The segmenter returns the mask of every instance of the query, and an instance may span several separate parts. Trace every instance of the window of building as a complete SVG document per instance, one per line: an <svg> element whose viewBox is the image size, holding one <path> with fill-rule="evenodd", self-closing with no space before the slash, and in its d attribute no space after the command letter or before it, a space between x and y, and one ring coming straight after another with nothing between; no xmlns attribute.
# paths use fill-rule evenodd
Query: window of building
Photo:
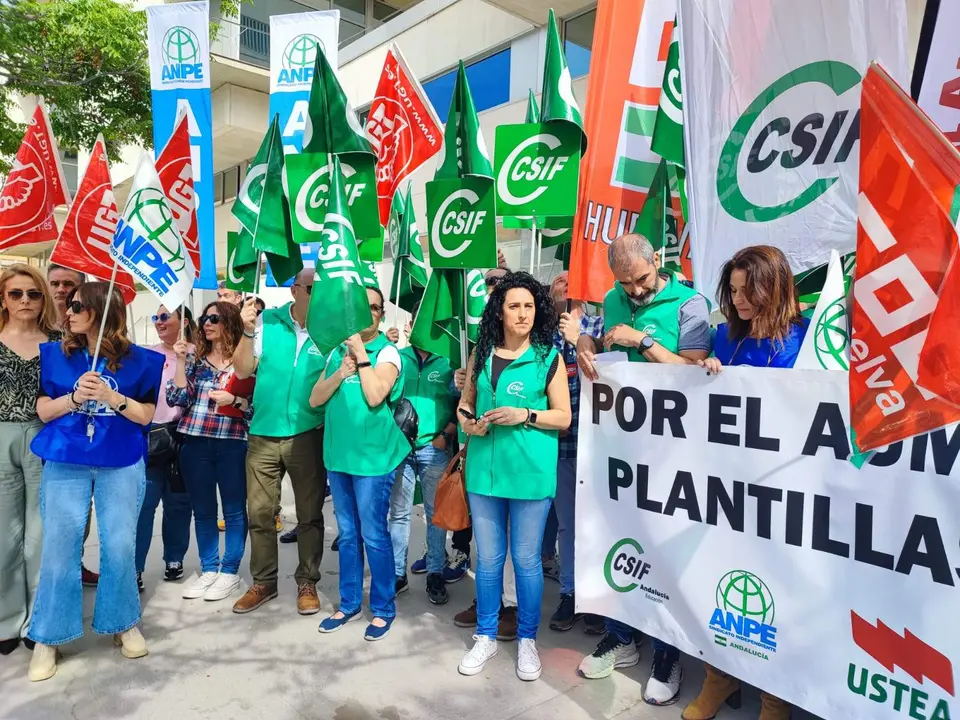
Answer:
<svg viewBox="0 0 960 720"><path fill-rule="evenodd" d="M564 21L564 50L572 77L578 77L588 74L597 12L595 8L586 12Z"/></svg>
<svg viewBox="0 0 960 720"><path fill-rule="evenodd" d="M75 197L78 186L78 155L76 151L70 150L60 150L61 164L63 171L67 189L68 189L71 197Z"/></svg>
<svg viewBox="0 0 960 720"><path fill-rule="evenodd" d="M466 66L466 73L477 112L501 105L509 101L510 86L510 66L511 52L508 48L495 54ZM452 70L423 84L424 90L437 111L441 122L446 122L450 104L457 77L457 68Z"/></svg>

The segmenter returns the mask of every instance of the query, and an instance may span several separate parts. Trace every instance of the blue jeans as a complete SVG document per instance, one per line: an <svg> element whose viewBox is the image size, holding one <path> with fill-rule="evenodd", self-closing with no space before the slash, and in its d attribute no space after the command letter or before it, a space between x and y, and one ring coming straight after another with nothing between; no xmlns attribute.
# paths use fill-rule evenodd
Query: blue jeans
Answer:
<svg viewBox="0 0 960 720"><path fill-rule="evenodd" d="M178 562L182 563L189 545L190 535L190 522L192 513L189 496L185 491L175 492L171 485L172 470L169 464L151 466L146 469L146 490L138 522L136 544L136 572L143 572L153 535L155 512L162 499L163 505L162 528L163 558L166 563Z"/></svg>
<svg viewBox="0 0 960 720"><path fill-rule="evenodd" d="M446 450L437 449L431 443L410 454L397 470L390 501L389 528L393 548L396 576L401 577L407 574L408 549L410 532L410 523L416 479L420 478L427 526L427 573L441 573L445 562L446 531L432 524L433 508L437 487L450 458Z"/></svg>
<svg viewBox="0 0 960 720"><path fill-rule="evenodd" d="M100 579L97 587L93 626L94 631L101 634L112 634L126 631L140 622L141 611L135 573L135 549L137 520L145 489L145 472L142 459L134 465L120 468L104 468L54 462L44 463L40 492L40 508L44 529L39 583L28 638L43 645L60 645L81 637L83 633L83 610L80 565L84 530L93 496L100 548Z"/></svg>
<svg viewBox="0 0 960 720"><path fill-rule="evenodd" d="M557 488L554 506L558 522L558 537L560 557L560 572L561 594L573 594L575 590L575 517L576 495L576 459L559 459L557 467Z"/></svg>
<svg viewBox="0 0 960 720"><path fill-rule="evenodd" d="M607 618L605 622L605 629L607 633L615 634L620 643L624 644L635 641L638 631L628 625L619 621ZM662 652L667 654L667 657L673 661L679 660L680 656L679 650L675 647L655 638L652 639L654 652Z"/></svg>
<svg viewBox="0 0 960 720"><path fill-rule="evenodd" d="M477 635L496 638L503 588L503 573L508 543L507 532L509 522L509 542L516 580L518 605L518 639L535 639L540 622L543 582L541 555L542 538L546 521L552 502L550 498L539 500L515 500L468 493L478 559L476 574L477 608Z"/></svg>
<svg viewBox="0 0 960 720"><path fill-rule="evenodd" d="M238 574L245 547L247 528L246 501L246 459L247 442L243 440L184 436L180 451L180 467L194 512L195 531L202 572L221 572L225 574ZM225 524L224 552L221 562L219 530L217 526L218 513L217 490L223 504L223 516Z"/></svg>
<svg viewBox="0 0 960 720"><path fill-rule="evenodd" d="M387 526L387 515L396 471L381 476L365 477L328 470L328 481L331 488L339 534L339 588L341 597L339 610L348 616L359 610L362 604L364 548L371 573L370 596L370 610L375 617L386 619L395 617L395 586L396 580L393 548Z"/></svg>

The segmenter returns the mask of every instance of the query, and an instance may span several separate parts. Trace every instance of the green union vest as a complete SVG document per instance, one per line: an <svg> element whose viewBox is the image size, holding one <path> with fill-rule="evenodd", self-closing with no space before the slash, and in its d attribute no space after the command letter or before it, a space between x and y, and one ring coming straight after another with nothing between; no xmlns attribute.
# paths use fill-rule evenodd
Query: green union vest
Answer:
<svg viewBox="0 0 960 720"><path fill-rule="evenodd" d="M413 347L408 346L400 351L403 364L403 396L410 400L417 412L419 420L419 432L416 449L420 449L428 444L452 422L456 423L457 395L452 393L453 370L448 359L431 353L421 365L420 356Z"/></svg>
<svg viewBox="0 0 960 720"><path fill-rule="evenodd" d="M326 420L324 436L324 462L328 470L363 477L381 476L393 472L410 452L410 445L395 423L392 406L403 396L403 383L399 375L387 400L374 408L369 407L363 393L358 373L343 381L326 404ZM382 332L365 346L371 365L376 368L379 351L390 344ZM328 376L338 370L346 353L346 345L341 345L330 354L327 370Z"/></svg>
<svg viewBox="0 0 960 720"><path fill-rule="evenodd" d="M324 408L311 408L309 401L310 392L323 371L325 359L311 339L307 339L298 354L296 332L291 315L292 302L281 307L267 310L262 314L262 351L257 370L253 401L254 412L249 429L250 434L268 437L291 437L318 427L324 423Z"/></svg>
<svg viewBox="0 0 960 720"><path fill-rule="evenodd" d="M666 285L649 304L641 306L634 304L618 282L606 295L603 303L604 325L607 332L617 325L624 324L643 332L672 353L677 354L679 345L679 310L682 305L696 295L696 291L679 282L671 272L668 276ZM612 346L614 351L627 351L630 362L648 362L638 348L632 347Z"/></svg>
<svg viewBox="0 0 960 720"><path fill-rule="evenodd" d="M470 436L466 466L466 487L468 492L486 496L523 500L539 500L555 497L557 483L558 431L521 426L490 426L486 436ZM496 392L491 383L492 357L488 361L477 379L477 416L498 407L511 406L540 411L548 409L546 389L548 369L557 361L557 351L552 347L545 360L541 360L533 346L507 366L498 379Z"/></svg>

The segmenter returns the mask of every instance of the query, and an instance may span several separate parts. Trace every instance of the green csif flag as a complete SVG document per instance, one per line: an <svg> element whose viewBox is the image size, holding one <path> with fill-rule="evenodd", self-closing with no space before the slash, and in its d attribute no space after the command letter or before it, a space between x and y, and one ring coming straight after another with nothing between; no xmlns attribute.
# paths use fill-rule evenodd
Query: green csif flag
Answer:
<svg viewBox="0 0 960 720"><path fill-rule="evenodd" d="M303 153L363 153L375 158L375 154L357 116L324 53L317 51L303 139Z"/></svg>
<svg viewBox="0 0 960 720"><path fill-rule="evenodd" d="M681 257L677 225L671 204L671 195L667 160L661 159L633 230L648 239L661 257L661 267L676 272L681 272Z"/></svg>
<svg viewBox="0 0 960 720"><path fill-rule="evenodd" d="M329 205L320 235L318 257L307 319L307 330L320 352L327 354L351 336L371 326L373 321L365 288L364 277L367 272L359 259L356 240L345 193L344 182L339 160L334 156L330 179Z"/></svg>
<svg viewBox="0 0 960 720"><path fill-rule="evenodd" d="M379 280L376 269L375 263L370 261L365 261L360 259L359 265L361 278L365 287L379 289Z"/></svg>
<svg viewBox="0 0 960 720"><path fill-rule="evenodd" d="M534 218L530 217L524 217L502 216L502 222L504 229L532 229L534 225ZM531 88L528 93L528 99L525 122L527 124L540 123L540 110L538 106L534 92ZM538 227L543 227L545 218L537 218L538 222Z"/></svg>
<svg viewBox="0 0 960 720"><path fill-rule="evenodd" d="M411 188L408 184L408 190L401 206L399 215L395 215L396 202L392 205L390 222L392 230L396 227L396 234L394 244L394 269L391 286L390 299L405 311L413 313L415 306L422 298L427 282L427 272L413 207ZM394 201L403 194L398 190L394 197Z"/></svg>
<svg viewBox="0 0 960 720"><path fill-rule="evenodd" d="M444 134L444 138L434 179L454 179L472 175L493 179L493 166L482 135L478 116L466 77L464 66L461 60L459 67Z"/></svg>
<svg viewBox="0 0 960 720"><path fill-rule="evenodd" d="M679 36L677 23L675 18L665 67L658 107L655 118L651 142L651 150L671 163L672 180L679 195L683 217L689 219L686 187L685 156L683 129Z"/></svg>
<svg viewBox="0 0 960 720"><path fill-rule="evenodd" d="M581 153L586 151L587 143L582 114L573 91L572 78L565 56L554 11L550 9L549 13L543 83L542 91L540 121L544 123L559 122L567 122L579 128L581 142Z"/></svg>
<svg viewBox="0 0 960 720"><path fill-rule="evenodd" d="M255 284L256 280L256 266L259 254L253 248L252 237L242 227L239 232L227 231L227 248L228 258L226 274L226 284L228 288L243 292L256 292Z"/></svg>
<svg viewBox="0 0 960 720"><path fill-rule="evenodd" d="M425 351L447 358L454 368L461 368L461 349L462 317L467 316L467 335L470 343L476 343L480 322L487 298L483 270L473 270L469 271L434 269L429 279L409 339L411 345ZM464 279L467 285L467 308L464 314Z"/></svg>
<svg viewBox="0 0 960 720"><path fill-rule="evenodd" d="M540 112L533 89L528 90L528 99L525 123L529 124L534 123L540 123Z"/></svg>

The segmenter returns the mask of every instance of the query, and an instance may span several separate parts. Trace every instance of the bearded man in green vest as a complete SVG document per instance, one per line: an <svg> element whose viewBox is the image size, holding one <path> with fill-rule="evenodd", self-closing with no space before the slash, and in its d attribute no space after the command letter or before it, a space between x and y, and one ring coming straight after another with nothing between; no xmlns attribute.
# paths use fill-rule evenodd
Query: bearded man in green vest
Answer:
<svg viewBox="0 0 960 720"><path fill-rule="evenodd" d="M625 351L631 362L694 364L709 357L711 349L708 305L705 299L675 275L661 269L660 257L647 239L631 232L611 242L608 252L608 264L617 282L604 299L604 333L601 339L582 334L577 343L578 363L585 377L592 381L598 379L595 354L606 351ZM580 663L579 674L592 679L608 677L615 668L636 665L639 661L639 635L634 629L618 621L607 619L605 636L595 651ZM667 705L677 702L682 676L679 650L655 638L652 673L643 692L646 703L656 705Z"/></svg>
<svg viewBox="0 0 960 720"><path fill-rule="evenodd" d="M320 377L326 361L307 333L306 318L315 271L310 268L298 274L291 289L294 301L262 313L258 330L258 315L254 297L246 299L242 312L243 336L234 355L235 373L241 379L257 374L253 400L260 403L251 422L246 464L248 509L251 549L250 564L253 584L234 606L234 613L248 613L278 595L278 550L275 517L283 475L289 473L294 493L298 525L298 564L295 574L298 590L297 607L301 615L319 613L320 605L315 586L320 577L324 530L323 509L327 479L323 458L323 407L315 408L309 404L309 391Z"/></svg>

